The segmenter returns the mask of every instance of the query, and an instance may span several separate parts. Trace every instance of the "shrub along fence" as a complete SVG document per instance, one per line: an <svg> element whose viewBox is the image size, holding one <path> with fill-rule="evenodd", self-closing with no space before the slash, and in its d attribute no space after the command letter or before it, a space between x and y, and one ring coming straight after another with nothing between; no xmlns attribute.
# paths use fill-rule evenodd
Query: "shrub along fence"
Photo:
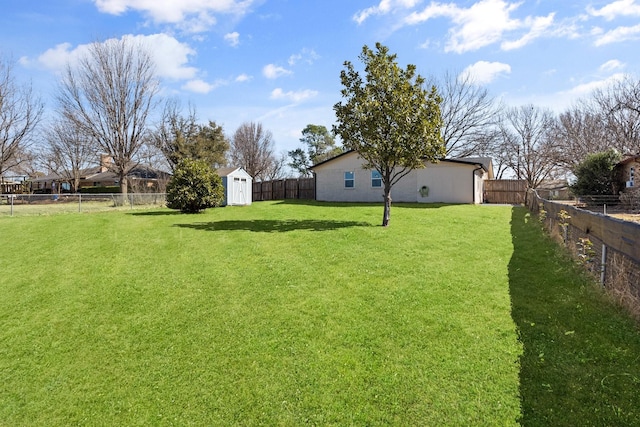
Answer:
<svg viewBox="0 0 640 427"><path fill-rule="evenodd" d="M621 220L599 213L586 210L540 198L534 190L530 190L528 196L528 208L538 215L549 232L575 255L576 259L589 271L598 277L602 286L617 300L631 310L634 315L640 318L640 224Z"/></svg>
<svg viewBox="0 0 640 427"><path fill-rule="evenodd" d="M315 178L300 178L298 179L286 179L269 181L253 182L252 199L254 201L282 200L287 199L300 199L315 200Z"/></svg>

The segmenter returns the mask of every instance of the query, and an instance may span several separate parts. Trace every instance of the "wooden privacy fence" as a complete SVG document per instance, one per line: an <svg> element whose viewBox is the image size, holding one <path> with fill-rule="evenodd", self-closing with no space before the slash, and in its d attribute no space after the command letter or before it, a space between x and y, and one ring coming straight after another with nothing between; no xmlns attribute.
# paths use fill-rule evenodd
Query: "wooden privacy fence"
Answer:
<svg viewBox="0 0 640 427"><path fill-rule="evenodd" d="M522 204L526 202L527 184L526 180L484 180L484 199L485 203L504 204Z"/></svg>
<svg viewBox="0 0 640 427"><path fill-rule="evenodd" d="M253 182L252 201L258 201L293 199L300 199L315 200L315 178L301 178L299 179L288 179L257 182Z"/></svg>
<svg viewBox="0 0 640 427"><path fill-rule="evenodd" d="M640 313L640 224L628 221L624 221L599 213L586 210L540 198L534 190L530 190L528 197L528 206L531 211L540 215L541 210L544 210L545 223L548 230L557 232L566 247L573 251L587 268L600 276L600 284L617 296L624 295L628 297L623 301L633 312Z"/></svg>

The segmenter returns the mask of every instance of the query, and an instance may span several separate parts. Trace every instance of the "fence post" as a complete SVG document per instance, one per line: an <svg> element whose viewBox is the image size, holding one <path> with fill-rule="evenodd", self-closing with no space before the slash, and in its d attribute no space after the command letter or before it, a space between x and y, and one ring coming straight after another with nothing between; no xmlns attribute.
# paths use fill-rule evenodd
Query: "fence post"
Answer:
<svg viewBox="0 0 640 427"><path fill-rule="evenodd" d="M81 213L81 197L82 199L81 193L78 193L78 198L79 202L78 207L78 212Z"/></svg>
<svg viewBox="0 0 640 427"><path fill-rule="evenodd" d="M607 248L605 244L603 242L602 249L601 265L600 272L600 283L603 288L605 287L606 265Z"/></svg>
<svg viewBox="0 0 640 427"><path fill-rule="evenodd" d="M14 199L13 195L12 195L7 196L11 199L11 203L10 214L11 218L13 215L13 211Z"/></svg>

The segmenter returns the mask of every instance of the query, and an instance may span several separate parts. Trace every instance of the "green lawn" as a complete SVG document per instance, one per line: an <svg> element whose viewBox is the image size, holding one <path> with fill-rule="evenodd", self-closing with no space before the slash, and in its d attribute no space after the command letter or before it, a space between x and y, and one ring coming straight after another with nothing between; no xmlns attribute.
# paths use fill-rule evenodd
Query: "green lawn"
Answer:
<svg viewBox="0 0 640 427"><path fill-rule="evenodd" d="M162 210L0 218L0 425L452 425L573 425L586 414L594 425L622 425L615 421L640 421L638 388L640 339L636 328L581 277L540 233L540 225L525 216L525 209L493 206L437 206L395 205L390 228L379 227L383 206L303 203L261 202L248 207L226 207L191 216ZM551 297L543 292L555 278L563 282L561 295ZM553 307L567 303L565 312ZM585 379L592 389L577 380Z"/></svg>

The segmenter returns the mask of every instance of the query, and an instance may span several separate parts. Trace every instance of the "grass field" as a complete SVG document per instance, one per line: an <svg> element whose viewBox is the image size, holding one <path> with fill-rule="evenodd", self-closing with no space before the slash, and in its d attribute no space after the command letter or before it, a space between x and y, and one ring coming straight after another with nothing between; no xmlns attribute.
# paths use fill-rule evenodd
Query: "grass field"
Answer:
<svg viewBox="0 0 640 427"><path fill-rule="evenodd" d="M263 202L247 207L226 207L191 216L162 210L0 218L0 294L0 425L517 425L621 425L639 421L640 337L632 322L606 301L540 233L540 226L520 207L395 205L390 228L379 227L382 206Z"/></svg>

